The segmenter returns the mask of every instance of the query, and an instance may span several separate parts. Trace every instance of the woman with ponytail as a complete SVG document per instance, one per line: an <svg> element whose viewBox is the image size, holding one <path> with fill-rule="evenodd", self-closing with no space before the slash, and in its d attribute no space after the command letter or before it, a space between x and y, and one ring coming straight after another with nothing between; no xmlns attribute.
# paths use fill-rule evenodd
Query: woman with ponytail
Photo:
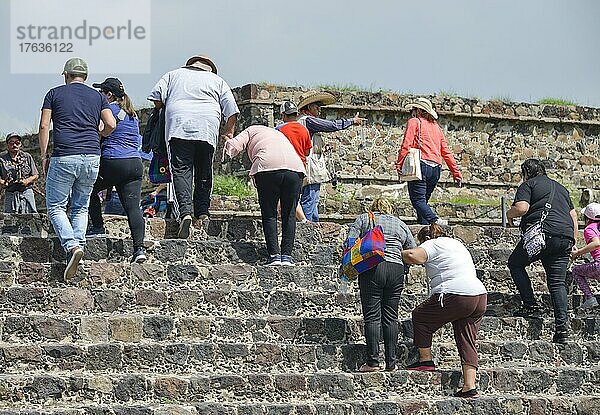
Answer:
<svg viewBox="0 0 600 415"><path fill-rule="evenodd" d="M105 232L98 192L116 187L117 192L126 213L133 241L133 255L130 262L141 263L146 259L143 246L145 228L144 221L140 207L141 188L143 167L140 155L141 141L141 136L139 132L139 122L131 100L125 92L124 87L120 80L116 78L107 78L104 82L92 84L107 98L117 123L115 130L101 142L101 159L98 177L91 195L89 210L92 226L86 234L88 238L92 237L105 236Z"/></svg>
<svg viewBox="0 0 600 415"><path fill-rule="evenodd" d="M414 344L419 350L419 360L406 369L431 371L436 369L431 350L433 334L447 323L452 323L455 338L462 365L464 384L462 389L456 392L454 396L465 398L475 398L479 396L475 384L476 372L478 365L478 356L476 348L477 334L487 306L487 291L477 276L472 258L466 247L458 240L448 237L444 229L439 225L434 223L422 228L417 235L419 247L401 252L405 264L424 264L430 287L429 298L414 309L412 315Z"/></svg>

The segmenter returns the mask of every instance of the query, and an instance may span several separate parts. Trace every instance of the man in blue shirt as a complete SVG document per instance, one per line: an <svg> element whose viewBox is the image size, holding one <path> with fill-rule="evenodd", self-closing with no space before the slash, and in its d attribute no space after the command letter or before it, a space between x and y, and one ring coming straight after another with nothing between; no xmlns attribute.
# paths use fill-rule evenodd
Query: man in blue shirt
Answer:
<svg viewBox="0 0 600 415"><path fill-rule="evenodd" d="M100 160L100 141L98 133L106 137L115 129L116 122L106 97L84 83L87 78L88 70L86 62L79 58L71 58L65 64L63 73L65 84L51 89L44 98L39 128L39 140L43 172L46 176L46 203L48 216L67 256L67 264L64 274L65 280L69 280L76 274L79 262L82 258L88 219L88 209L90 194L97 177ZM51 121L53 126L53 149L51 159L47 154ZM71 217L69 222L66 211L69 204L71 208Z"/></svg>

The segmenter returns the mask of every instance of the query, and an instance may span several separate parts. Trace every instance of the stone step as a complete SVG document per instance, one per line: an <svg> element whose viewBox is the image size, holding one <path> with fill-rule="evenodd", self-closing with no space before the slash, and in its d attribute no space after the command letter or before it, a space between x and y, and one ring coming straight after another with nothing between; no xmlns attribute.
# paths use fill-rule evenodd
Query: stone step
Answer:
<svg viewBox="0 0 600 415"><path fill-rule="evenodd" d="M167 239L154 243L147 248L148 261L152 263L198 265L238 264L243 263L255 265L261 264L267 257L265 242L259 241L231 241L219 239L203 240L188 240ZM55 262L65 263L65 254L57 240L38 238L8 237L0 237L0 261L9 262L29 262L45 264ZM131 241L121 239L96 238L88 240L83 263L104 262L128 264L132 249ZM341 244L328 242L308 241L304 243L297 242L292 256L298 263L316 266L325 265L338 265L341 257ZM477 268L502 270L506 268L507 260L514 247L495 244L490 247L474 247L469 249Z"/></svg>
<svg viewBox="0 0 600 415"><path fill-rule="evenodd" d="M366 346L362 344L335 344L251 342L204 342L190 341L178 343L161 341L153 342L133 343L120 342L87 344L65 343L16 344L0 343L0 371L9 374L30 373L44 367L46 375L58 371L81 371L96 372L115 371L120 373L145 372L169 374L192 374L198 372L220 373L225 372L245 373L266 372L270 373L289 372L301 373L318 371L333 372L355 372L366 360ZM600 363L600 342L581 341L558 345L547 341L482 341L478 342L480 368L505 368L530 366L540 368L553 368L567 366L590 367ZM460 359L454 342L434 342L433 351L439 369L455 369L460 367ZM402 368L416 361L419 356L411 341L397 344L398 367Z"/></svg>
<svg viewBox="0 0 600 415"><path fill-rule="evenodd" d="M278 267L246 264L221 264L209 265L149 263L141 264L131 264L83 261L76 277L67 284L87 288L105 287L126 289L131 288L160 289L164 287L225 289L238 290L269 290L279 288L299 289L315 291L336 292L339 284L338 265L298 265L293 267L283 266ZM48 263L5 261L0 263L0 287L24 286L29 287L59 287L66 286L62 274L64 264ZM480 270L480 277L488 291L512 293L516 290L508 269L486 268ZM428 293L428 280L423 266L412 266L405 282L404 293ZM538 268L530 270L530 277L535 292L547 292L544 272Z"/></svg>
<svg viewBox="0 0 600 415"><path fill-rule="evenodd" d="M92 404L62 403L58 405L45 404L41 405L25 404L19 402L17 409L0 409L0 415L192 415L452 415L456 414L467 415L543 415L596 415L600 407L600 399L599 395L562 396L538 394L484 394L478 399L464 399L448 397L440 397L416 398L408 396L392 400L377 401L367 400L324 401L318 398L309 402L289 402L281 404L260 400L250 403L225 403L220 400L213 402L202 399L195 403L183 403L173 404L169 398L164 400L170 403L154 404Z"/></svg>
<svg viewBox="0 0 600 415"><path fill-rule="evenodd" d="M175 314L128 314L106 313L90 315L56 314L15 315L6 313L0 321L2 341L10 344L58 342L84 344L112 341L134 342L163 341L182 342L191 341L236 342L258 342L326 344L343 344L363 342L362 321L359 316L341 317L271 317L193 316L186 311ZM483 341L499 341L509 339L514 342L536 340L550 341L554 332L554 323L552 318L484 317L480 328L479 339ZM571 318L572 341L600 341L600 318L596 316ZM412 322L408 318L400 321L400 342L412 341ZM448 324L436 333L435 341L453 342L452 327Z"/></svg>
<svg viewBox="0 0 600 415"><path fill-rule="evenodd" d="M214 401L239 404L253 402L259 395L261 400L282 403L312 400L336 401L355 400L367 400L374 401L400 399L408 397L445 397L457 389L462 377L459 370L439 370L432 372L416 372L399 370L393 373L383 372L365 374L357 373L265 373L239 374L235 372L214 374L200 372L192 375L159 375L140 372L124 374L108 373L104 375L69 372L46 374L42 371L20 375L0 375L0 387L13 407L17 406L19 401L34 404L47 403L76 402L83 404L125 402L123 403L158 404L167 399L177 402ZM600 384L600 365L586 368L513 368L479 369L478 374L478 389L485 394L534 394L597 395Z"/></svg>
<svg viewBox="0 0 600 415"><path fill-rule="evenodd" d="M145 311L154 312L158 311L169 314L186 311L201 315L236 316L244 316L250 313L257 316L268 316L273 315L309 317L314 316L335 316L361 315L360 292L354 284L345 295L332 291L315 291L292 287L281 289L276 287L270 288L239 289L229 286L202 289L200 284L171 288L163 285L157 289L140 287L139 289L123 288L97 288L12 286L8 288L0 288L0 311L24 314L50 312L67 312L75 314L85 314L105 312L137 313ZM494 292L489 292L487 315L502 316L510 316L521 304L519 295ZM407 291L401 295L399 306L399 315L410 315L413 309L429 297L424 293L413 294ZM568 297L570 307L579 315L582 298L579 294ZM539 295L540 304L550 309L551 300L548 294Z"/></svg>

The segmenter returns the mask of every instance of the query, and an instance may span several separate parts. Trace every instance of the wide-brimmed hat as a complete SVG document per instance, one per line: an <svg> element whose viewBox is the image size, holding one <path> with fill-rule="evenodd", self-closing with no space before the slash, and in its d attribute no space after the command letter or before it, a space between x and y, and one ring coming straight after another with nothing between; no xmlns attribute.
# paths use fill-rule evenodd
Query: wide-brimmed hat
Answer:
<svg viewBox="0 0 600 415"><path fill-rule="evenodd" d="M63 73L78 75L88 75L88 67L86 62L80 58L76 57L68 60L66 62L63 69Z"/></svg>
<svg viewBox="0 0 600 415"><path fill-rule="evenodd" d="M300 97L298 107L301 110L307 106L313 103L321 103L321 105L328 105L332 104L336 102L336 98L331 94L327 92L319 91L310 91Z"/></svg>
<svg viewBox="0 0 600 415"><path fill-rule="evenodd" d="M196 55L189 58L186 62L185 66L190 66L195 65L193 66L199 67L207 71L217 74L217 68L213 61L208 56L202 55Z"/></svg>
<svg viewBox="0 0 600 415"><path fill-rule="evenodd" d="M110 77L112 78L107 78L101 83L93 83L92 86L101 90L102 91L107 91L111 93L118 98L122 98L125 94L124 86L120 80L117 78Z"/></svg>
<svg viewBox="0 0 600 415"><path fill-rule="evenodd" d="M421 98L417 98L414 102L410 103L405 106L405 109L410 110L413 108L418 108L423 110L430 114L434 119L438 119L438 115L434 109L432 104L430 100L429 99L420 97Z"/></svg>
<svg viewBox="0 0 600 415"><path fill-rule="evenodd" d="M597 220L600 219L600 203L591 203L581 210L581 213L586 217L593 220Z"/></svg>

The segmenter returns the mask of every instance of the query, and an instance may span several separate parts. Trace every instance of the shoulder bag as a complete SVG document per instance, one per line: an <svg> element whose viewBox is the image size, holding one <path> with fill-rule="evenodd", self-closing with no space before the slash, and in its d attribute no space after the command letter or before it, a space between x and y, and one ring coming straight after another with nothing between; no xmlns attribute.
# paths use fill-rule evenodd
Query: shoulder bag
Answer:
<svg viewBox="0 0 600 415"><path fill-rule="evenodd" d="M555 191L555 183L551 180L551 190L550 195L546 203L539 222L532 225L524 232L522 236L523 246L529 257L531 259L537 255L539 255L546 245L543 227L543 223L547 216L552 206L552 203Z"/></svg>
<svg viewBox="0 0 600 415"><path fill-rule="evenodd" d="M418 148L410 148L402 164L401 169L399 173L399 181L413 181L422 180L421 164L421 122L419 118L417 118L418 122L417 139Z"/></svg>
<svg viewBox="0 0 600 415"><path fill-rule="evenodd" d="M350 280L356 279L358 275L373 268L384 260L386 243L381 225L376 225L375 217L373 212L368 211L369 225L369 231L361 238L349 238L346 244L346 248L343 253L342 260L342 273Z"/></svg>

